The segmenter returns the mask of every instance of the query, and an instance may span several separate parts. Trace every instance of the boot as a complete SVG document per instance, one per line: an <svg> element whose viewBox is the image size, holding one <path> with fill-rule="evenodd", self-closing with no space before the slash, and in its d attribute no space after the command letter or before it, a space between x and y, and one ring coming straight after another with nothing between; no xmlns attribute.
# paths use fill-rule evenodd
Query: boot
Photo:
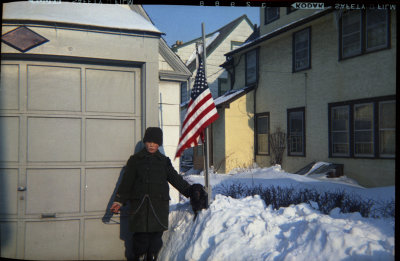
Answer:
<svg viewBox="0 0 400 261"><path fill-rule="evenodd" d="M147 255L147 261L156 261L158 256L158 253L152 253L148 252Z"/></svg>
<svg viewBox="0 0 400 261"><path fill-rule="evenodd" d="M135 261L146 261L147 259L147 254L145 253L143 254L139 254L141 255L134 254L132 259L130 259L128 260Z"/></svg>

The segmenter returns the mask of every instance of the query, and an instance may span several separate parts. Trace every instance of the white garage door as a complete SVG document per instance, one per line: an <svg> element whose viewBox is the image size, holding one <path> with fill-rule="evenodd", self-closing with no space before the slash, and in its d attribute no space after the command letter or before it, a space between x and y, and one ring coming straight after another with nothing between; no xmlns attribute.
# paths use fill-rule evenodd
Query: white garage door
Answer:
<svg viewBox="0 0 400 261"><path fill-rule="evenodd" d="M0 198L1 256L6 257L42 260L103 259L124 259L124 242L120 240L119 225L106 225L102 220L115 188L122 168L141 138L140 68L42 62L3 61L1 67L0 108Z"/></svg>

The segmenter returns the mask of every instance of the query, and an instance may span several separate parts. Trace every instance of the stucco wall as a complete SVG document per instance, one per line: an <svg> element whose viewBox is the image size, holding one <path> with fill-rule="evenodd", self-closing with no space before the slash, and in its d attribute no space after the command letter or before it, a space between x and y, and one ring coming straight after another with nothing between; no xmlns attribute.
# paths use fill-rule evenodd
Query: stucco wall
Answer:
<svg viewBox="0 0 400 261"><path fill-rule="evenodd" d="M218 173L225 173L226 147L226 138L225 131L226 133L225 114L225 109L218 109L219 118L214 122L213 123L213 162L214 170Z"/></svg>
<svg viewBox="0 0 400 261"><path fill-rule="evenodd" d="M361 159L329 158L328 129L328 103L389 95L394 95L396 91L396 47L396 13L391 12L391 48L339 61L338 56L338 34L335 13L331 13L310 23L273 38L262 43L260 49L260 65L259 72L260 78L256 98L257 113L270 112L270 129L273 133L278 126L287 131L287 109L299 107L305 107L306 128L306 157L287 156L287 150L285 150L283 161L283 167L286 171L293 172L298 170L313 161L326 161L344 164L345 175L358 181L361 185L368 186L394 185L395 165L395 160L385 159ZM292 34L311 25L311 69L292 74ZM235 88L240 88L244 83L244 55L236 71L236 76ZM257 156L257 163L263 166L268 166L270 161L268 156Z"/></svg>
<svg viewBox="0 0 400 261"><path fill-rule="evenodd" d="M251 166L253 162L254 144L254 137L252 131L254 124L253 103L254 99L253 92L249 92L229 104L229 107L217 110L221 117L213 124L214 136L214 166L218 173L228 173L235 168L242 168Z"/></svg>
<svg viewBox="0 0 400 261"><path fill-rule="evenodd" d="M253 158L254 148L254 138L252 131L254 128L253 100L253 92L250 92L231 103L229 108L227 108L225 113L226 127L225 135L227 140L226 147L226 153L227 157L226 162L226 167L225 171L228 172L235 168L246 168L252 165L254 157Z"/></svg>

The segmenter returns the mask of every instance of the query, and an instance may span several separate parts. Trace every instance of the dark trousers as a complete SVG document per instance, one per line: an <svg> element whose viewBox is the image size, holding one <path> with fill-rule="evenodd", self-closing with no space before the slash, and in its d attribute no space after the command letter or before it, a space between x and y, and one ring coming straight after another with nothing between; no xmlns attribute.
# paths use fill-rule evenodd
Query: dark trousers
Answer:
<svg viewBox="0 0 400 261"><path fill-rule="evenodd" d="M146 253L157 254L160 250L163 244L162 238L163 232L153 232L149 233L143 232L145 233L134 233L133 236L133 252L137 257Z"/></svg>

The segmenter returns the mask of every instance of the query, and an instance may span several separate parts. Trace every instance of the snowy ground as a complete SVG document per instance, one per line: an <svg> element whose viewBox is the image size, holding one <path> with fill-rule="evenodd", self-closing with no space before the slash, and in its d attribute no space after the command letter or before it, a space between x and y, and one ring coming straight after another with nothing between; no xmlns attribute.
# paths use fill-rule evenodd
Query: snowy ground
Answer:
<svg viewBox="0 0 400 261"><path fill-rule="evenodd" d="M395 222L393 218L364 218L358 213L341 214L339 209L333 209L329 215L322 214L314 205L305 203L275 210L267 206L259 196L235 199L217 194L213 190L213 201L208 209L202 211L194 221L189 202L185 202L171 205L170 222L170 230L164 233L164 246L160 253L160 260L170 261L195 260L231 261L252 260L294 260L298 261L323 260L394 260L394 230ZM329 179L322 176L287 174L278 165L270 168L243 170L233 174L211 174L211 183L213 187L223 184L227 185L240 182L249 186L257 185L303 188L312 188L322 192L343 190L377 201L387 201L395 198L395 187L390 187L366 189L358 185L353 181L345 177ZM204 183L204 176L192 175L187 177L191 183Z"/></svg>

